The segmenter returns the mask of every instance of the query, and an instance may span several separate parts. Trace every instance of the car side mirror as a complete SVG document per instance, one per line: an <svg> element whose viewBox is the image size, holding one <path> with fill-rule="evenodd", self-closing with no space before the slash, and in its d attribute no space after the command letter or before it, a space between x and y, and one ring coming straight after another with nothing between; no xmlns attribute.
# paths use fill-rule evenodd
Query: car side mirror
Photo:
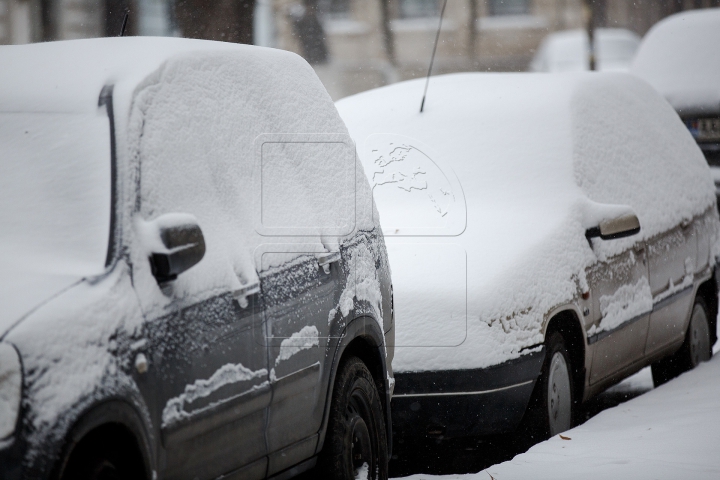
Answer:
<svg viewBox="0 0 720 480"><path fill-rule="evenodd" d="M598 237L604 240L608 240L622 238L634 235L640 232L640 224L639 220L635 214L630 213L611 219L602 221L598 226L587 229L585 235L588 240Z"/></svg>
<svg viewBox="0 0 720 480"><path fill-rule="evenodd" d="M161 245L156 243L150 254L150 261L152 273L159 283L165 283L176 279L178 275L186 271L201 261L204 256L206 249L203 233L193 216L178 214L167 214L157 218L154 222L157 226L157 231Z"/></svg>

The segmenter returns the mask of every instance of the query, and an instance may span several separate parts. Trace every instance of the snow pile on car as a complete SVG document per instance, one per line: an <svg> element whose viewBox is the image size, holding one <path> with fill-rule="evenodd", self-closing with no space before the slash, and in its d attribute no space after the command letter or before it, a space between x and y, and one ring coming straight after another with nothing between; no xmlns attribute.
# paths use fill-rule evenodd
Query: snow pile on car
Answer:
<svg viewBox="0 0 720 480"><path fill-rule="evenodd" d="M673 107L681 113L720 113L720 107L720 19L720 8L685 12L671 16L657 23L644 37L634 61L631 72L647 81L670 102Z"/></svg>
<svg viewBox="0 0 720 480"><path fill-rule="evenodd" d="M359 230L372 230L375 226L367 183L355 156L354 148L330 98L310 66L297 55L279 50L196 40L157 38L109 38L5 47L0 50L0 60L5 67L0 72L0 111L40 113L44 112L83 114L103 118L106 108L98 106L100 93L107 87L112 87L118 166L121 183L120 199L133 203L138 183L146 201L137 205L145 221L165 213L189 213L195 215L205 235L208 253L204 260L176 282L181 290L225 270L225 281L238 287L257 280L256 272L298 257L298 253L282 254L286 247L261 255L257 250L262 243L304 243L305 254L338 249L337 244ZM97 235L86 236L80 245L97 244L106 250L109 225ZM105 185L98 185L96 197L111 198L108 178ZM97 274L104 270L104 255L94 255L102 260L86 273ZM21 248L12 252L26 266L31 261ZM72 155L57 159L57 168L69 167ZM130 232L136 219L120 218ZM138 179L132 162L141 165L142 179ZM84 219L64 219L64 224L80 224ZM355 211L357 204L368 209Z"/></svg>
<svg viewBox="0 0 720 480"><path fill-rule="evenodd" d="M296 54L273 49L184 39L140 38L109 38L0 48L0 111L83 115L106 120L108 114L98 98L112 87L116 149L118 219L135 275L131 286L126 265L121 261L99 289L94 281L83 282L36 309L7 336L23 353L23 363L29 370L25 394L33 408L31 443L53 428L67 428L58 417L86 407L75 400L91 403L94 393L132 388L132 381L117 362L118 330L132 338L145 316L159 314L177 297L185 305L257 282L259 272L303 256L335 251L361 235L370 235L376 225L370 190L346 130L331 100L310 66ZM157 231L156 218L168 214L196 218L204 233L207 252L200 263L178 277L173 296L165 295L149 273L148 253L155 242L144 237ZM66 286L83 279L81 275L46 292L0 327L0 336L24 314ZM239 366L221 379L198 380L193 394L246 375ZM38 280L3 270L3 282L29 281L19 287L32 291ZM37 260L29 250L12 249L22 267ZM110 199L110 179L95 175L91 181L105 180L96 197ZM379 304L379 292L359 288L351 293ZM60 169L77 165L70 154L51 159ZM105 229L85 242L102 240L101 251L107 250L108 220ZM88 276L104 272L104 254L99 256ZM2 159L21 170L24 158ZM49 238L47 256L59 255ZM31 455L40 455L41 446L31 445ZM96 162L110 162L109 155L95 157ZM29 173L52 175L54 168ZM38 184L52 184L54 178L46 178ZM77 307L87 305L78 319ZM88 140L78 134L77 143ZM354 268L343 272L354 276ZM33 367L53 365L52 369Z"/></svg>
<svg viewBox="0 0 720 480"><path fill-rule="evenodd" d="M638 215L642 229L639 236L646 239L712 207L715 192L703 157L674 111L648 85L627 74L571 74L455 74L431 78L424 114L418 111L424 85L420 79L365 92L342 100L336 104L358 146L359 154L373 186L393 272L396 320L396 350L393 367L396 372L487 367L519 356L543 343L542 317L553 308L576 297L586 284L584 270L601 259L628 249L638 237L596 242L593 250L584 236L586 229L631 210ZM443 212L428 206L427 190L447 191L455 183L452 193L463 207L462 226L436 224ZM419 232L399 226L404 204L383 193L387 188L426 203L427 228ZM402 158L406 165L395 173L395 179L416 177L414 189L400 191L403 184L381 175L391 159L397 166ZM399 148L421 151L431 160L418 169L420 162L384 153ZM441 174L426 175L431 162L449 180L444 184L437 179ZM422 275L406 275L424 264L434 265ZM383 149L379 139L393 147ZM425 256L406 253L423 251Z"/></svg>

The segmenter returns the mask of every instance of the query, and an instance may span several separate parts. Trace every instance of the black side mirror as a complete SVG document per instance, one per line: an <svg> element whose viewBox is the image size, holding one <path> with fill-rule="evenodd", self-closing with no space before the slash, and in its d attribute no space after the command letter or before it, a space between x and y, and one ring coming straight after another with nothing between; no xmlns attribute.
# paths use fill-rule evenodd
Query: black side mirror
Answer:
<svg viewBox="0 0 720 480"><path fill-rule="evenodd" d="M604 240L608 240L622 238L634 235L640 232L640 225L639 220L635 214L629 213L616 218L600 222L599 226L587 229L585 235L589 242L591 238L599 237Z"/></svg>
<svg viewBox="0 0 720 480"><path fill-rule="evenodd" d="M179 274L184 272L201 261L206 250L203 234L198 224L188 215L167 214L155 220L158 225L158 232L162 245L166 248L161 251L153 251L150 255L150 261L152 272L159 283L165 283L176 279Z"/></svg>

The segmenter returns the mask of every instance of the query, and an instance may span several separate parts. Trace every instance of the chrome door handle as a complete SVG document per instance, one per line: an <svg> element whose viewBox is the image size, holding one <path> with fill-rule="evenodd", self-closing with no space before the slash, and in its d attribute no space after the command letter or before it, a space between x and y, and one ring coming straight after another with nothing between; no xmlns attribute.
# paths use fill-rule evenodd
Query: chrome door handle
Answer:
<svg viewBox="0 0 720 480"><path fill-rule="evenodd" d="M323 268L324 272L329 275L330 271L330 264L337 262L341 259L341 255L339 251L337 252L331 252L322 254L317 256L318 265Z"/></svg>

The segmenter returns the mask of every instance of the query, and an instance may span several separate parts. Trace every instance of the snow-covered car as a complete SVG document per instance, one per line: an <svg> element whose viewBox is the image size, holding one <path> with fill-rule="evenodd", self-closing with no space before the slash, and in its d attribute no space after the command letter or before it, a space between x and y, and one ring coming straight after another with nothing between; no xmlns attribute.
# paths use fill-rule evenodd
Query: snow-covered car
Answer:
<svg viewBox="0 0 720 480"><path fill-rule="evenodd" d="M586 71L590 69L590 50L587 30L575 29L551 33L543 39L530 65L530 71L539 72L571 72ZM630 30L617 28L600 28L595 31L594 36L596 64L596 71L628 71L640 43L640 37Z"/></svg>
<svg viewBox="0 0 720 480"><path fill-rule="evenodd" d="M553 435L570 427L578 404L649 364L657 384L709 357L716 338L717 297L716 260L720 225L707 163L675 112L649 85L627 73L585 73L559 74L453 74L431 78L423 113L418 113L425 80L408 81L351 96L335 103L356 144L377 204L393 276L396 339L394 361L393 427L398 439L435 438L513 432L525 416L529 430Z"/></svg>
<svg viewBox="0 0 720 480"><path fill-rule="evenodd" d="M720 8L696 10L673 15L656 24L644 37L630 71L649 83L664 96L682 118L703 152L709 164L716 187L716 193L720 203L720 47Z"/></svg>
<svg viewBox="0 0 720 480"><path fill-rule="evenodd" d="M326 478L350 479L363 472L386 479L392 378L392 297L387 257L367 182L339 113L310 66L297 55L278 50L185 39L113 38L0 47L0 348L0 479L142 479L287 478L316 464Z"/></svg>

